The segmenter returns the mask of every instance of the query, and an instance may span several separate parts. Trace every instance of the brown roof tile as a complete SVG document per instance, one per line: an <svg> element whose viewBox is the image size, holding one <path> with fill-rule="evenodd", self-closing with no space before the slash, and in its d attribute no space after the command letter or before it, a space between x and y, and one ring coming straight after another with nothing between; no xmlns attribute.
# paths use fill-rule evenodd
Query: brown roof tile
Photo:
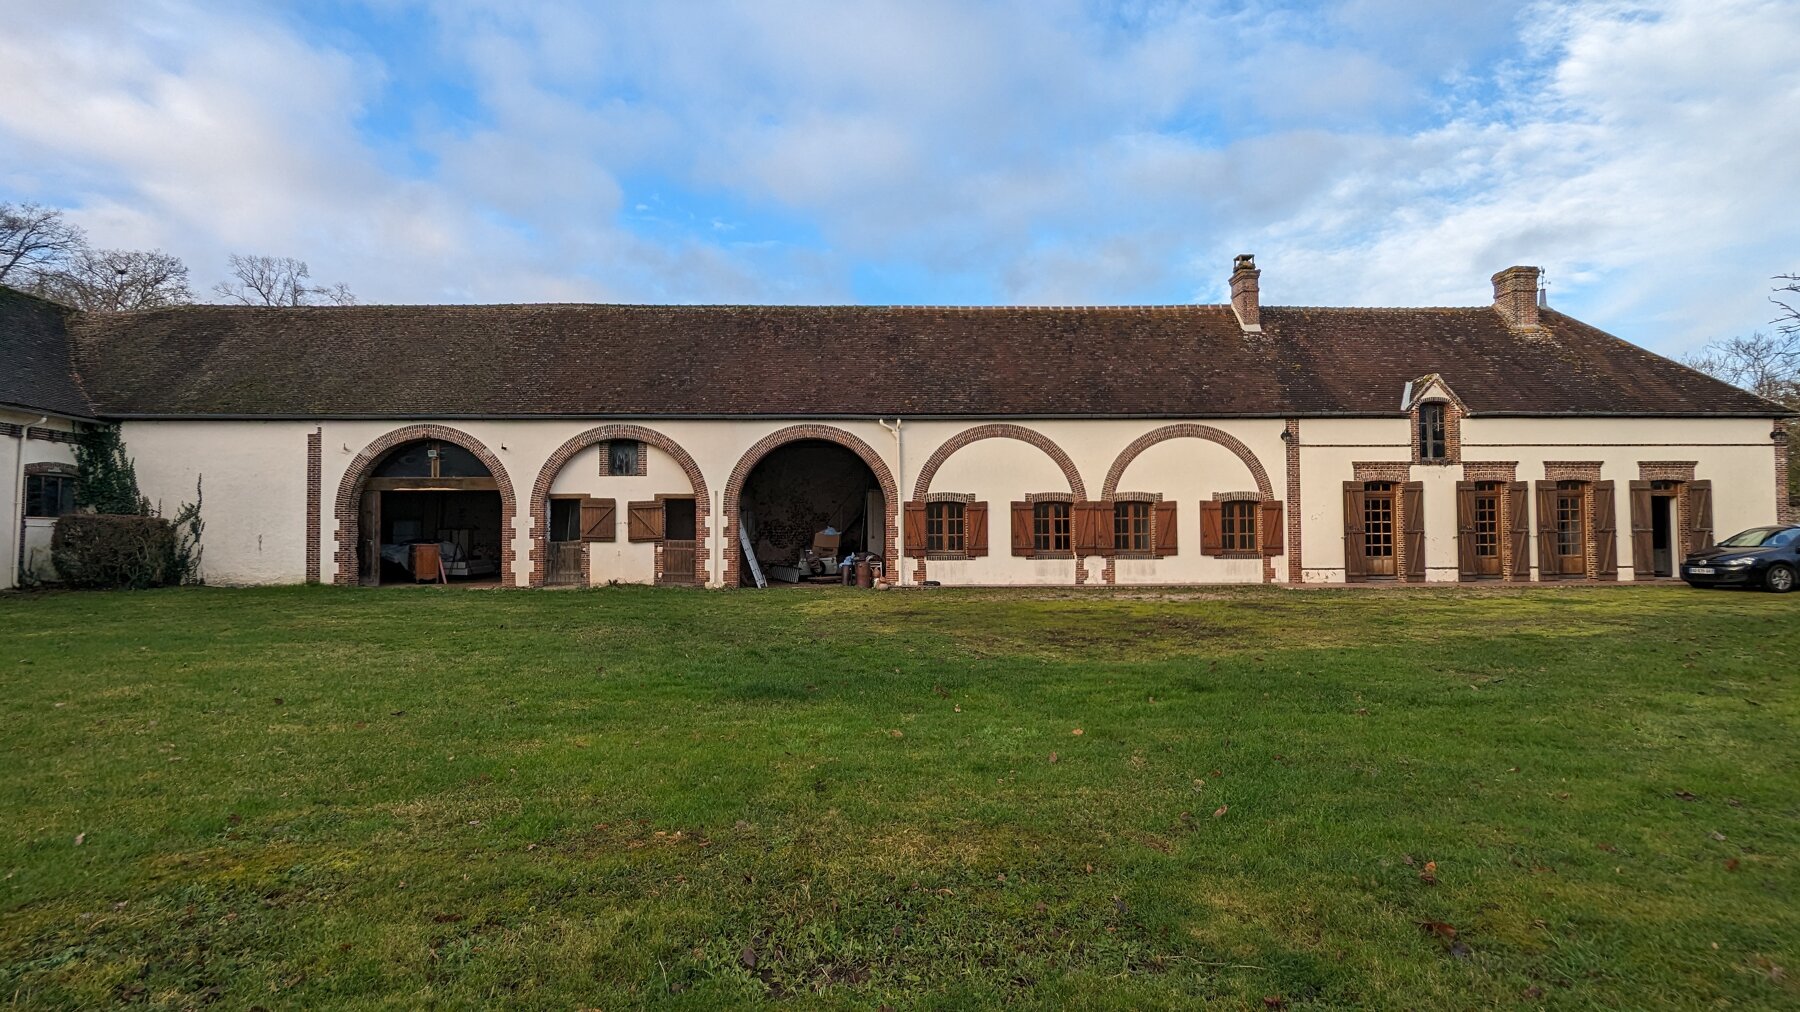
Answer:
<svg viewBox="0 0 1800 1012"><path fill-rule="evenodd" d="M1177 416L1397 414L1406 381L1439 372L1474 413L1629 415L1782 414L1781 408L1550 310L1536 334L1510 331L1492 309L1339 309L1266 307L1262 334L1243 334L1226 306L1018 308L998 307L489 305L481 306L374 306L279 309L209 306L73 317L69 325L77 370L100 411L109 416L440 417L562 415L659 416Z"/></svg>

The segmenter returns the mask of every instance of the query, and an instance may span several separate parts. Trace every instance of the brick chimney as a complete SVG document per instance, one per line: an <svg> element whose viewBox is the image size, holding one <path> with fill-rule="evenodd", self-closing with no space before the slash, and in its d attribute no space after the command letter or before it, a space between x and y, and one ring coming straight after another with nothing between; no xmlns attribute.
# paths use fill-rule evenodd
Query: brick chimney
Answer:
<svg viewBox="0 0 1800 1012"><path fill-rule="evenodd" d="M1260 317L1259 286L1260 270L1256 267L1253 253L1236 255L1230 280L1231 306L1243 330L1250 332L1261 332Z"/></svg>
<svg viewBox="0 0 1800 1012"><path fill-rule="evenodd" d="M1532 266L1511 266L1493 275L1494 308L1512 329L1532 329L1539 327L1539 277L1542 269Z"/></svg>

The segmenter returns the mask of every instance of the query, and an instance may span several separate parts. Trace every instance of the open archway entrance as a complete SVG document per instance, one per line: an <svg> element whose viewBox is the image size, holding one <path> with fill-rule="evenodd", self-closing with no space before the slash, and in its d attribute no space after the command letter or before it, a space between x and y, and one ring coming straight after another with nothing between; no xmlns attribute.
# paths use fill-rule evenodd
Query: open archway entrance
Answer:
<svg viewBox="0 0 1800 1012"><path fill-rule="evenodd" d="M885 551L887 505L880 481L861 455L841 443L824 439L799 439L771 449L750 471L737 498L739 524L749 537L751 555L738 543L727 548L739 556L739 584L753 586L759 569L771 585L799 583L841 583L837 565L850 553L880 555Z"/></svg>
<svg viewBox="0 0 1800 1012"><path fill-rule="evenodd" d="M498 480L475 453L454 443L435 439L419 439L396 446L375 461L363 486L358 527L361 536L359 567L365 584L426 581L469 582L498 580L502 574L504 508Z"/></svg>

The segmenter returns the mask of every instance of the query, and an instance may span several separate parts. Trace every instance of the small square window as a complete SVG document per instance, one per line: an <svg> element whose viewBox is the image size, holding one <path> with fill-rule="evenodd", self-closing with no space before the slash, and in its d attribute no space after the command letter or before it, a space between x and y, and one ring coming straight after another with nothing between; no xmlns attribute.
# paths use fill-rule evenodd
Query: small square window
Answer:
<svg viewBox="0 0 1800 1012"><path fill-rule="evenodd" d="M1032 526L1033 548L1035 552L1068 552L1072 550L1071 533L1071 505L1067 502L1048 501L1034 503L1032 510Z"/></svg>
<svg viewBox="0 0 1800 1012"><path fill-rule="evenodd" d="M1143 501L1123 501L1114 504L1114 547L1117 552L1150 552L1152 547L1151 528L1151 503Z"/></svg>
<svg viewBox="0 0 1800 1012"><path fill-rule="evenodd" d="M1221 549L1228 553L1247 553L1256 551L1256 522L1257 502L1245 500L1232 500L1221 503Z"/></svg>
<svg viewBox="0 0 1800 1012"><path fill-rule="evenodd" d="M926 508L927 542L927 552L961 552L966 550L965 504L960 501L930 502Z"/></svg>
<svg viewBox="0 0 1800 1012"><path fill-rule="evenodd" d="M631 476L639 474L641 455L641 444L634 440L614 440L609 442L608 455L608 475Z"/></svg>

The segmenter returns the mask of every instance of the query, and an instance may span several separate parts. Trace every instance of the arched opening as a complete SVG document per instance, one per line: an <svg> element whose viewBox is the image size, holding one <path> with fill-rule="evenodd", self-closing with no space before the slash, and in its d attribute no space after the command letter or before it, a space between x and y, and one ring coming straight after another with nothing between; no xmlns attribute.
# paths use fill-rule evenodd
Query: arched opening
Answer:
<svg viewBox="0 0 1800 1012"><path fill-rule="evenodd" d="M505 510L499 483L487 465L471 450L447 440L425 438L396 445L374 461L363 484L359 525L359 568L365 583L400 582L477 582L498 580L502 575Z"/></svg>
<svg viewBox="0 0 1800 1012"><path fill-rule="evenodd" d="M847 556L884 556L888 505L880 481L859 452L833 440L809 438L785 443L764 454L746 476L736 499L738 528L748 536L749 554L741 542L727 547L740 561L738 572L740 585L754 585L759 570L771 585L802 583L842 583L839 566Z"/></svg>

